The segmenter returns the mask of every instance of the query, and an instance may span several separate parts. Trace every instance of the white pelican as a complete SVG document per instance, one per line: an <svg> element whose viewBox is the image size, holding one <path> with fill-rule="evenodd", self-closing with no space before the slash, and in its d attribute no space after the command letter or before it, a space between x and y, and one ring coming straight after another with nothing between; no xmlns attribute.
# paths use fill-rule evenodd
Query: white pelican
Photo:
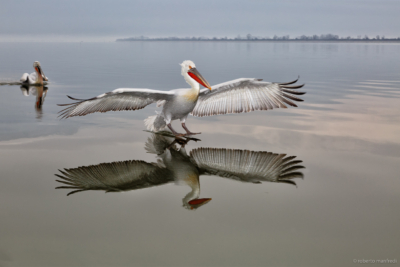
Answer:
<svg viewBox="0 0 400 267"><path fill-rule="evenodd" d="M66 185L56 189L74 189L68 195L83 191L94 190L101 190L107 192L121 192L148 188L170 183L189 186L192 190L182 199L184 208L193 210L209 202L212 198L200 198L200 185L199 176L204 175L212 175L247 183L275 182L296 185L292 178L303 178L303 173L296 171L305 167L298 164L303 161L295 160L295 156L288 157L284 154L280 154L263 151L255 151L218 148L196 148L188 155L183 145L178 149L175 144L183 140L175 139L172 143L170 138L157 134L153 134L148 139L145 145L146 152L157 155L157 162L150 163L140 160L133 160L114 162L68 169L60 170L61 174L54 174L62 180L55 180Z"/></svg>
<svg viewBox="0 0 400 267"><path fill-rule="evenodd" d="M30 74L26 73L25 72L22 76L20 80L22 83L26 83L32 85L42 85L48 81L48 79L44 74L39 62L37 61L36 60L33 64L33 66L35 70L36 71Z"/></svg>
<svg viewBox="0 0 400 267"><path fill-rule="evenodd" d="M298 106L292 101L304 101L294 96L305 94L305 92L299 92L291 89L298 89L305 85L293 85L297 80L286 83L277 83L263 82L262 79L246 78L237 79L216 85L211 88L209 84L197 70L195 64L189 60L185 60L181 65L181 73L186 81L191 87L190 89L178 89L167 91L144 89L121 88L86 100L67 97L78 102L67 104L58 104L61 106L69 106L59 112L61 118L67 118L75 116L83 116L91 113L124 110L134 110L141 109L150 104L157 102L158 107L163 107L162 112L145 120L145 123L149 131L159 131L163 129L167 126L173 132L175 136L191 135L196 134L189 131L185 124L186 119L189 114L200 117L223 114L249 112L256 110L266 110L276 108L287 108L286 104L296 107ZM179 134L171 127L171 121L179 119L181 122L187 134ZM208 88L200 90L200 85Z"/></svg>

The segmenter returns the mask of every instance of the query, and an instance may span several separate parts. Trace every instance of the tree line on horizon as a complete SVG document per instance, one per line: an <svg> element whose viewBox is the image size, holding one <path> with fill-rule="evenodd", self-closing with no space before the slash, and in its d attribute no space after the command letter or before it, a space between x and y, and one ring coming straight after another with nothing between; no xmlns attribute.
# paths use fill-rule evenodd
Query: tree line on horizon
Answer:
<svg viewBox="0 0 400 267"><path fill-rule="evenodd" d="M298 37L292 38L288 35L280 36L275 35L271 38L272 37L259 37L248 34L243 37L239 35L235 38L221 37L159 37L152 38L144 36L126 38L120 39L115 40L118 41L292 41L296 40L305 41L315 41L319 40L326 41L369 41L373 40L377 41L400 41L400 37L396 38L386 38L383 36L377 35L373 37L359 35L356 37L346 36L348 37L339 37L339 35L329 34L314 35L310 36L302 35Z"/></svg>

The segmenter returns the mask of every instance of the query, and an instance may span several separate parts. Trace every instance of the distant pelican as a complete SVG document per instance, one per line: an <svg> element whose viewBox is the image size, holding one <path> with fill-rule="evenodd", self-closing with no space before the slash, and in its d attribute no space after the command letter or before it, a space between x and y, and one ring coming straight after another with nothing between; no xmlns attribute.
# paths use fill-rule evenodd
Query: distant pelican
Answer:
<svg viewBox="0 0 400 267"><path fill-rule="evenodd" d="M125 110L134 110L141 109L152 103L157 102L157 107L163 107L162 112L145 120L145 124L150 131L159 131L168 126L175 136L181 136L199 134L190 132L185 123L186 119L189 114L200 117L223 114L248 112L258 110L266 110L276 108L287 108L286 104L296 107L298 106L292 101L304 101L293 95L302 95L306 92L299 92L291 89L298 89L305 85L293 85L297 80L286 83L278 83L262 82L262 79L246 78L237 79L216 85L211 88L209 84L197 70L195 65L191 60L186 60L181 65L181 73L186 81L191 87L191 89L176 89L168 91L145 89L140 89L122 88L88 99L78 99L67 96L71 99L78 102L67 104L58 104L61 106L69 106L59 112L61 118L67 118L75 116L82 116L96 112L101 112ZM179 134L171 127L171 121L179 119L181 122L187 134ZM200 90L200 85L209 88Z"/></svg>
<svg viewBox="0 0 400 267"><path fill-rule="evenodd" d="M44 72L43 72L39 62L37 61L36 60L33 64L34 70L35 68L35 72L31 73L32 74L24 73L22 76L20 80L21 82L25 84L36 85L41 85L45 84L48 80L48 79L44 74Z"/></svg>

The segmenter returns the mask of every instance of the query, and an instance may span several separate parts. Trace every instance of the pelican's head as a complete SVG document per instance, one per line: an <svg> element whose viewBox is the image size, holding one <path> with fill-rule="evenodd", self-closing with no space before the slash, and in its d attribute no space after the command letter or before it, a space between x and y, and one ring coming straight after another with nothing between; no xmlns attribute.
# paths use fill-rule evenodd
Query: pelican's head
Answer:
<svg viewBox="0 0 400 267"><path fill-rule="evenodd" d="M182 68L181 73L184 77L187 82L191 85L193 85L193 81L194 81L211 90L211 86L209 84L205 79L197 70L195 65L192 61L188 60L185 60L180 64Z"/></svg>
<svg viewBox="0 0 400 267"><path fill-rule="evenodd" d="M37 73L41 76L42 76L43 80L44 81L48 81L48 79L44 74L44 72L43 72L39 61L35 61L33 64L33 66Z"/></svg>

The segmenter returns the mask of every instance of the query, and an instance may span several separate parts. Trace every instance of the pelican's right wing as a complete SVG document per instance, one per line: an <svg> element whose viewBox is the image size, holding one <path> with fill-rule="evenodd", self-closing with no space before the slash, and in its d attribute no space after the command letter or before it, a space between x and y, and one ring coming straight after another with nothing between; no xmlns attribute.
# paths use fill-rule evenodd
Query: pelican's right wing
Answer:
<svg viewBox="0 0 400 267"><path fill-rule="evenodd" d="M152 103L162 100L169 100L174 96L174 92L148 89L139 89L121 88L90 99L78 99L68 96L71 100L75 100L78 102L67 104L59 104L59 106L69 106L61 111L59 117L63 118L67 118L75 116L83 116L91 113L98 112L116 111L125 110L134 110L141 109Z"/></svg>
<svg viewBox="0 0 400 267"><path fill-rule="evenodd" d="M295 156L286 157L286 154L279 154L268 152L260 152L245 150L229 149L207 148L197 148L190 152L192 161L199 167L200 174L215 175L240 181L245 182L259 183L264 181L275 182L280 182L296 184L289 179L298 178L303 178L303 173L295 171L304 167L299 165L302 161L298 160L294 160Z"/></svg>
<svg viewBox="0 0 400 267"><path fill-rule="evenodd" d="M304 101L294 95L302 95L306 93L295 90L301 88L305 85L293 85L298 79L294 81L285 83L277 83L265 82L261 79L247 78L242 78L223 83L213 86L211 91L207 88L201 90L198 99L197 103L191 114L198 117L219 115L224 114L249 112L257 110L266 110L276 108L287 108L286 104L297 108L297 106L293 101Z"/></svg>
<svg viewBox="0 0 400 267"><path fill-rule="evenodd" d="M165 168L161 167L154 163L149 163L142 161L131 160L129 161L106 163L75 168L60 170L61 174L54 174L61 179L56 181L68 185L57 187L57 189L76 189L68 193L68 195L81 191L94 190L103 190L107 192L112 192L125 191L146 188L164 184L173 181L173 178L169 171Z"/></svg>

